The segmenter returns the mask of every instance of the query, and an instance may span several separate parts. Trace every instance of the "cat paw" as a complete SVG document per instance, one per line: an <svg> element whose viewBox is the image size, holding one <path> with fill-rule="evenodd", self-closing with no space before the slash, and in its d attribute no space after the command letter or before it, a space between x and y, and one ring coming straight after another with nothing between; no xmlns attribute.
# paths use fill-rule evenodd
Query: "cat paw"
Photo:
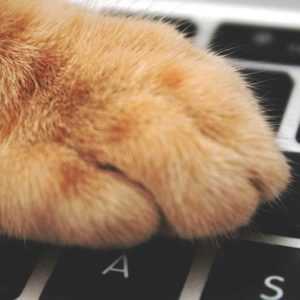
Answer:
<svg viewBox="0 0 300 300"><path fill-rule="evenodd" d="M275 137L262 112L257 100L241 78L238 72L223 59L211 53L194 48L185 40L166 25L155 25L142 21L131 21L141 23L135 27L128 21L128 25L120 29L129 41L131 36L139 35L139 45L136 37L114 66L113 77L105 81L110 97L103 107L92 111L88 116L88 121L82 121L72 133L72 145L104 166L108 166L150 194L162 221L172 233L183 238L191 239L228 233L242 225L247 224L261 202L276 199L289 183L289 168L275 141ZM111 71L111 65L105 62L116 60L117 52L104 53L103 64ZM102 82L100 72L97 81ZM85 120L83 115L76 119ZM100 91L93 94L100 95Z"/></svg>
<svg viewBox="0 0 300 300"><path fill-rule="evenodd" d="M25 36L18 32L13 37L19 42L26 41L29 45L9 44L13 52L1 59L10 67L11 57L18 56L18 70L7 69L15 76L22 76L20 80L5 81L9 87L1 91L10 99L16 96L18 101L9 107L1 106L5 119L12 115L11 120L0 132L1 141L0 196L0 229L13 236L49 241L57 243L97 247L130 246L148 239L164 227L168 232L183 238L192 239L228 233L249 221L260 203L277 198L289 182L289 167L275 142L274 134L265 120L257 101L240 76L225 60L205 51L194 47L171 27L144 20L122 18L80 13L75 8L64 15L66 9L61 9L42 18L37 13L36 22L24 22ZM18 107L17 113L11 113L11 107ZM7 91L15 90L13 97ZM29 17L36 13L30 10Z"/></svg>

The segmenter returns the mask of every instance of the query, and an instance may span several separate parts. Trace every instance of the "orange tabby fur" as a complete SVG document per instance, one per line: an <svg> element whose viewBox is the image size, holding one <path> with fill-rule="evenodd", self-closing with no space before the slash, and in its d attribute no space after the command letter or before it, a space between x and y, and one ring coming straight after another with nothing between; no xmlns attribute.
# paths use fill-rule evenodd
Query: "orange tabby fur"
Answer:
<svg viewBox="0 0 300 300"><path fill-rule="evenodd" d="M94 247L129 246L147 239L162 228L172 234L189 239L226 233L249 221L261 199L274 199L286 186L289 179L289 167L274 141L274 135L264 119L256 100L236 71L222 59L211 53L195 48L181 35L168 25L139 19L98 15L60 1L16 0L0 0L0 160L0 230L10 235L64 244L83 245Z"/></svg>

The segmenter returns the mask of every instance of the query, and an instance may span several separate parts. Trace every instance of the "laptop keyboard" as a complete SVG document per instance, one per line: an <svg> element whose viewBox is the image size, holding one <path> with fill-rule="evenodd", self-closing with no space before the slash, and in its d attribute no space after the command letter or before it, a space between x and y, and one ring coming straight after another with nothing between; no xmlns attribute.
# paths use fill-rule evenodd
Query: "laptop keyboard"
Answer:
<svg viewBox="0 0 300 300"><path fill-rule="evenodd" d="M253 226L256 231L272 234L287 236L291 237L300 238L300 203L299 199L300 193L300 187L298 183L300 182L300 153L285 153L292 167L293 173L293 182L285 193L281 197L281 202L263 205L258 211L256 217L253 221Z"/></svg>
<svg viewBox="0 0 300 300"><path fill-rule="evenodd" d="M119 299L142 300L178 300L192 268L196 249L195 244L181 241L157 238L133 249L108 251L77 248L60 249L60 254L46 284L41 288L41 292L37 296L39 300L92 300L96 299L115 300ZM278 131L288 104L296 85L292 77L284 68L274 69L269 66L300 66L300 30L229 23L217 27L209 42L210 48L231 58L233 62L242 66L243 60L249 63L241 71L257 96L265 111L274 130ZM300 275L300 249L243 240L227 241L219 250L211 268L203 293L190 300L300 300L300 293L298 282ZM285 152L293 168L294 180L289 189L282 197L282 202L267 204L260 208L250 227L251 230L279 236L300 238L300 187L297 183L300 179L300 153ZM17 241L4 238L0 240L0 300L37 300L37 298L19 297L33 272L42 248L30 242ZM198 37L199 26L190 19L165 16L164 21L172 24L188 38ZM300 143L300 128L296 138ZM152 19L162 19L159 14Z"/></svg>
<svg viewBox="0 0 300 300"><path fill-rule="evenodd" d="M52 300L56 299L67 300L100 299L115 300L123 299L138 300L148 300L159 299L168 300L178 299L191 266L193 255L193 245L187 242L161 239L157 239L135 248L124 251L101 251L93 250L73 249L66 251L59 260L57 265L39 300Z"/></svg>
<svg viewBox="0 0 300 300"><path fill-rule="evenodd" d="M300 249L270 245L247 241L235 241L227 244L219 251L210 273L208 277L208 281L203 293L201 300L292 300L300 300L299 280L300 276Z"/></svg>
<svg viewBox="0 0 300 300"><path fill-rule="evenodd" d="M30 242L12 240L2 237L0 240L0 300L12 300L17 298L21 293L25 286L27 281L34 270L36 261L41 251L41 247L37 246Z"/></svg>
<svg viewBox="0 0 300 300"><path fill-rule="evenodd" d="M244 59L263 62L276 63L292 65L300 65L300 30L296 30L277 28L235 24L224 24L219 27L211 43L214 50L218 52L223 52L227 55L234 58Z"/></svg>
<svg viewBox="0 0 300 300"><path fill-rule="evenodd" d="M273 71L265 71L257 69L251 69L247 68L242 70L242 72L245 76L250 85L253 89L256 95L259 99L261 104L271 123L275 131L277 131L281 123L282 118L292 91L294 85L293 81L289 75L285 72Z"/></svg>

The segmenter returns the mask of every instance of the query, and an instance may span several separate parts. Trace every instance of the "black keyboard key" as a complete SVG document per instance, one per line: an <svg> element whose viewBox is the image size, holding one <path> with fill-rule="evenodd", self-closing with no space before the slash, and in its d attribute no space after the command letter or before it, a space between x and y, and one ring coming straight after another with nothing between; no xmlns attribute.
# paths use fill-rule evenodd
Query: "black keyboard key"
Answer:
<svg viewBox="0 0 300 300"><path fill-rule="evenodd" d="M270 117L270 121L274 129L277 130L281 122L283 114L287 105L290 96L294 85L292 78L285 72L271 71L264 71L256 69L251 69L250 68L242 70L242 74L246 76L246 80L249 82L258 98L267 115Z"/></svg>
<svg viewBox="0 0 300 300"><path fill-rule="evenodd" d="M227 244L222 250L220 250L209 275L207 284L204 290L201 300L300 300L300 287L299 283L300 273L300 249L291 248L245 241L236 241Z"/></svg>
<svg viewBox="0 0 300 300"><path fill-rule="evenodd" d="M286 155L289 160L292 167L293 180L286 192L284 192L280 198L280 202L267 203L259 209L256 216L252 222L252 225L255 230L265 233L276 234L280 235L300 238L300 154L294 153L286 153Z"/></svg>
<svg viewBox="0 0 300 300"><path fill-rule="evenodd" d="M191 265L193 254L193 250L191 244L185 242L162 240L156 240L135 248L124 251L104 251L73 249L66 252L59 261L57 266L39 300L77 300L94 299L117 300L121 299L140 300L151 300L155 299L174 300L178 299L189 271Z"/></svg>
<svg viewBox="0 0 300 300"><path fill-rule="evenodd" d="M227 23L220 26L217 30L211 44L211 48L218 52L223 52L232 57L235 58L282 64L295 65L300 65L300 30L267 27L263 26L242 25L240 24Z"/></svg>
<svg viewBox="0 0 300 300"><path fill-rule="evenodd" d="M20 295L24 288L29 278L32 273L36 263L36 260L40 252L40 248L34 245L30 242L19 241L15 240L11 240L4 237L0 237L0 300L11 300L15 299Z"/></svg>

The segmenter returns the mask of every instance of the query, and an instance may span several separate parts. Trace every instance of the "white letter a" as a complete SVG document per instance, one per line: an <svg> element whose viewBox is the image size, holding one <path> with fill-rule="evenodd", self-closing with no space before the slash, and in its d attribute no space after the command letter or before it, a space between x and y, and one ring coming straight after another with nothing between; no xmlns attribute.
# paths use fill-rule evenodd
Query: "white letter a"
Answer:
<svg viewBox="0 0 300 300"><path fill-rule="evenodd" d="M118 272L123 274L124 278L129 278L129 271L128 264L128 260L126 255L122 255L110 265L101 273L104 275L105 275L110 272ZM118 268L115 266L122 263L122 265Z"/></svg>

